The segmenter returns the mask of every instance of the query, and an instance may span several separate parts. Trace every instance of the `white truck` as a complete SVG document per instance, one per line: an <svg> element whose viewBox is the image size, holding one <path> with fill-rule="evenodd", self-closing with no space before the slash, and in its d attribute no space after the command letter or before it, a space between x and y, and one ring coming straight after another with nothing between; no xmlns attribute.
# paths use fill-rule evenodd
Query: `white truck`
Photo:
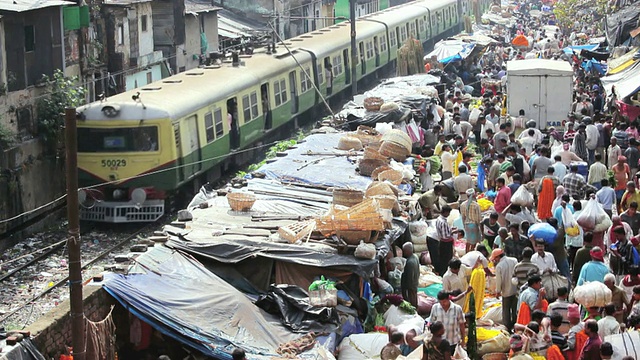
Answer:
<svg viewBox="0 0 640 360"><path fill-rule="evenodd" d="M572 68L568 62L560 60L528 59L507 62L507 111L510 116L517 117L521 109L525 111L525 117L536 121L539 129L544 129L550 126L560 126L571 110L573 97L573 73Z"/></svg>

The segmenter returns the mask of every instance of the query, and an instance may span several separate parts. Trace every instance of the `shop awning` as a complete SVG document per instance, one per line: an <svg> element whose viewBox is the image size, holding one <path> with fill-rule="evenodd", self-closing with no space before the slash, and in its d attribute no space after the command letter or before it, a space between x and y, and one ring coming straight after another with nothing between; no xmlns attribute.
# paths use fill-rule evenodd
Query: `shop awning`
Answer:
<svg viewBox="0 0 640 360"><path fill-rule="evenodd" d="M425 59L435 56L440 63L448 64L449 62L462 60L468 57L473 50L476 44L464 42L460 40L444 40L437 43L436 44L433 51L426 56Z"/></svg>
<svg viewBox="0 0 640 360"><path fill-rule="evenodd" d="M618 73L601 78L601 81L607 93L611 93L611 89L615 86L616 94L618 95L618 99L622 99L630 95L634 94L640 90L640 60L636 60L634 64L628 67L623 71L618 72Z"/></svg>

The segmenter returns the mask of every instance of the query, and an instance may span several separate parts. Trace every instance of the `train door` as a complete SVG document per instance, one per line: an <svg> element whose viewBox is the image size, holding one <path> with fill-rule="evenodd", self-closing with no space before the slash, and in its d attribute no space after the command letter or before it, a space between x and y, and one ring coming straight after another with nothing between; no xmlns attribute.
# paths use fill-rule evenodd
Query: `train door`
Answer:
<svg viewBox="0 0 640 360"><path fill-rule="evenodd" d="M238 119L237 106L237 99L235 97L227 99L227 120L229 124L230 130L230 141L231 149L237 149L240 145L240 132Z"/></svg>
<svg viewBox="0 0 640 360"><path fill-rule="evenodd" d="M289 74L290 93L291 95L291 113L295 115L298 111L298 106L297 85L297 80L296 71L291 71Z"/></svg>
<svg viewBox="0 0 640 360"><path fill-rule="evenodd" d="M200 159L201 160L199 136L198 132L197 115L193 115L186 118L183 123L184 131L181 132L181 139L182 153L187 162L182 168L183 174L183 178L186 179L199 171L201 167Z"/></svg>
<svg viewBox="0 0 640 360"><path fill-rule="evenodd" d="M261 91L262 110L265 121L265 125L264 127L266 131L272 128L272 111L270 106L269 87L269 83L265 83L261 85L260 93Z"/></svg>
<svg viewBox="0 0 640 360"><path fill-rule="evenodd" d="M366 74L366 62L365 53L364 44L365 43L361 42L359 44L359 57L361 65L361 72L363 75Z"/></svg>
<svg viewBox="0 0 640 360"><path fill-rule="evenodd" d="M376 68L380 66L380 58L379 41L377 36L375 36L373 42L375 57L375 64Z"/></svg>
<svg viewBox="0 0 640 360"><path fill-rule="evenodd" d="M402 45L402 40L400 35L400 31L399 27L396 27L395 30L396 34L397 46L398 50Z"/></svg>
<svg viewBox="0 0 640 360"><path fill-rule="evenodd" d="M349 51L350 50L347 49L343 50L343 61L344 65L345 81L346 85L351 83L351 70L349 58Z"/></svg>
<svg viewBox="0 0 640 360"><path fill-rule="evenodd" d="M325 57L324 60L324 70L325 74L324 75L326 83L326 95L328 96L332 94L332 88L334 76L332 63L331 62L331 57Z"/></svg>
<svg viewBox="0 0 640 360"><path fill-rule="evenodd" d="M182 141L181 136L180 125L179 123L175 125L174 126L174 137L176 144L176 149L177 167L178 165L181 169L184 162L183 163ZM178 171L178 181L181 182L185 179L183 171Z"/></svg>
<svg viewBox="0 0 640 360"><path fill-rule="evenodd" d="M415 20L414 28L415 36L416 39L420 39L420 30L421 30L419 26L419 20Z"/></svg>

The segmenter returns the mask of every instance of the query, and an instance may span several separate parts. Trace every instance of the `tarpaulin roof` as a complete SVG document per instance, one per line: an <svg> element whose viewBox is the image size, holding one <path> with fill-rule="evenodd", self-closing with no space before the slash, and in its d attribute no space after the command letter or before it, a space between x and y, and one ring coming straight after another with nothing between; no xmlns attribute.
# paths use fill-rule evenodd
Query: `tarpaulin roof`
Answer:
<svg viewBox="0 0 640 360"><path fill-rule="evenodd" d="M13 0L11 1L0 1L0 11L21 12L35 10L49 7L60 6L73 5L76 3L71 1L53 0Z"/></svg>
<svg viewBox="0 0 640 360"><path fill-rule="evenodd" d="M607 39L610 46L614 47L624 43L628 39L631 37L630 32L636 28L640 14L640 6L633 5L625 7L614 13L606 16L606 26L605 30Z"/></svg>
<svg viewBox="0 0 640 360"><path fill-rule="evenodd" d="M640 48L636 47L625 54L619 57L614 59L610 59L608 62L608 74L614 74L620 72L626 69L630 66L634 64L637 56L640 55Z"/></svg>
<svg viewBox="0 0 640 360"><path fill-rule="evenodd" d="M638 60L631 66L630 66L623 71L601 78L601 82L605 88L606 92L610 94L613 86L615 86L615 90L619 100L622 99L637 92L640 88L640 60Z"/></svg>
<svg viewBox="0 0 640 360"><path fill-rule="evenodd" d="M563 50L564 53L569 54L573 54L574 51L579 54L581 50L585 49L591 51L592 51L598 48L600 44L588 44L586 45L577 45L565 47Z"/></svg>
<svg viewBox="0 0 640 360"><path fill-rule="evenodd" d="M436 56L437 60L442 63L446 64L452 61L458 61L464 59L469 56L475 47L475 43L470 43L459 40L442 40L435 44L434 50L430 53L424 58L429 58Z"/></svg>
<svg viewBox="0 0 640 360"><path fill-rule="evenodd" d="M348 156L336 156L331 153L346 155L345 151L337 150L339 139L345 135L337 132L337 134L316 134L307 137L305 142L298 144L297 148L287 151L287 156L280 158L275 162L263 165L258 171L265 174L268 179L274 179L283 182L288 182L327 187L339 187L343 188L350 187L354 189L365 190L372 181L370 177L361 176L355 171L356 167L355 160ZM327 170L322 172L321 168Z"/></svg>
<svg viewBox="0 0 640 360"><path fill-rule="evenodd" d="M166 245L193 254L203 256L224 263L237 263L244 260L259 257L268 258L280 261L315 267L340 269L351 272L365 278L369 278L377 265L377 260L358 259L350 255L343 255L332 252L322 252L306 246L253 240L230 240L223 242L198 243L172 238ZM188 235L184 237L188 240Z"/></svg>
<svg viewBox="0 0 640 360"><path fill-rule="evenodd" d="M230 359L230 353L236 346L245 349L249 354L277 356L274 350L282 343L288 341L295 337L292 333L281 326L278 321L258 308L243 294L206 269L193 258L163 246L151 247L147 252L136 259L137 264L128 275L107 273L103 286L110 294L135 315L163 333L208 355L217 358Z"/></svg>

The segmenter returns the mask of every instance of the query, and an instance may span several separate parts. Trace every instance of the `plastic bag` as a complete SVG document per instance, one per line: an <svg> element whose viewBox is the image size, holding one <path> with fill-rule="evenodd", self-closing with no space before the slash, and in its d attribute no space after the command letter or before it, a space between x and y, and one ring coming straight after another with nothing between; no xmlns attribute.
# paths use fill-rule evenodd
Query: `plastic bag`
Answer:
<svg viewBox="0 0 640 360"><path fill-rule="evenodd" d="M533 205L534 201L533 195L527 190L525 186L520 186L512 196L511 199L511 203L515 205L518 205L526 207L531 206Z"/></svg>
<svg viewBox="0 0 640 360"><path fill-rule="evenodd" d="M574 298L576 302L587 308L595 306L599 307L603 307L611 302L612 294L611 290L603 283L597 282L589 282L584 285L578 286L574 289Z"/></svg>
<svg viewBox="0 0 640 360"><path fill-rule="evenodd" d="M361 240L358 246L357 246L355 250L354 255L356 258L369 259L374 259L376 255L376 249L374 244L369 243L365 243Z"/></svg>
<svg viewBox="0 0 640 360"><path fill-rule="evenodd" d="M478 339L478 355L481 356L492 353L505 353L509 351L509 341L510 337L502 331L499 331L496 335L486 340L481 342ZM477 330L481 330L480 326Z"/></svg>
<svg viewBox="0 0 640 360"><path fill-rule="evenodd" d="M590 199L576 219L577 223L581 226L586 230L592 230L598 232L606 231L612 224L611 220L600 204L594 199Z"/></svg>
<svg viewBox="0 0 640 360"><path fill-rule="evenodd" d="M401 283L402 271L397 268L392 271L388 272L388 282L397 290L401 288Z"/></svg>
<svg viewBox="0 0 640 360"><path fill-rule="evenodd" d="M529 237L533 235L535 239L543 239L546 243L550 245L554 242L557 235L557 231L554 227L547 223L538 223L531 226L528 231L528 235Z"/></svg>
<svg viewBox="0 0 640 360"><path fill-rule="evenodd" d="M469 118L469 122L473 125L475 125L476 124L480 114L481 114L481 112L479 108L474 108L470 111Z"/></svg>
<svg viewBox="0 0 640 360"><path fill-rule="evenodd" d="M470 359L467 352L466 351L460 344L458 344L452 357L453 359L462 360L470 360Z"/></svg>
<svg viewBox="0 0 640 360"><path fill-rule="evenodd" d="M411 235L411 239L412 243L426 243L427 231L428 227L427 223L423 220L411 222L409 224L409 230Z"/></svg>
<svg viewBox="0 0 640 360"><path fill-rule="evenodd" d="M569 208L564 207L562 211L562 219L565 232L568 236L574 237L580 235L580 229Z"/></svg>
<svg viewBox="0 0 640 360"><path fill-rule="evenodd" d="M546 296L547 300L551 301L556 299L557 297L558 288L563 287L567 287L568 283L567 278L559 274L550 274L546 273L542 275L542 285L546 291Z"/></svg>

